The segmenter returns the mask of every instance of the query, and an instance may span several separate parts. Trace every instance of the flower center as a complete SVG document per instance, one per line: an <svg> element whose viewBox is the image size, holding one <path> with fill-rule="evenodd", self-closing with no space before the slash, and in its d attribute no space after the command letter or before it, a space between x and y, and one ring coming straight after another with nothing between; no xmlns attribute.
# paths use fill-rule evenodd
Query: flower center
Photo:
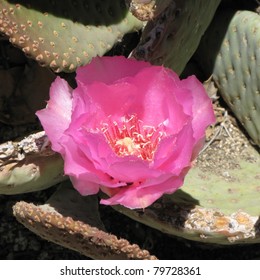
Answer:
<svg viewBox="0 0 260 280"><path fill-rule="evenodd" d="M145 126L142 121L137 118L136 115L131 115L130 117L126 117L122 118L120 125L115 121L111 122L110 124L104 123L101 130L106 138L107 141L116 154L121 157L130 155L134 155L144 160L151 161L153 158L158 145L160 141L166 134L163 130L163 125L161 124L156 128L152 126Z"/></svg>

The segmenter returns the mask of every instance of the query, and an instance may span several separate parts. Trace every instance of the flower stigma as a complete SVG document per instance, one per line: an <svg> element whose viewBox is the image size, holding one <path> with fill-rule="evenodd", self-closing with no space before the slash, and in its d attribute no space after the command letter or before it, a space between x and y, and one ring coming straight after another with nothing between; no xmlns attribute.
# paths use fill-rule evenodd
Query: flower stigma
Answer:
<svg viewBox="0 0 260 280"><path fill-rule="evenodd" d="M143 125L143 120L138 119L136 115L130 115L132 116L122 118L120 124L115 121L111 121L108 123L104 123L101 129L107 141L116 154L121 157L132 155L136 156L144 160L152 161L157 147L160 142L162 138L166 136L166 133L163 129L164 125L162 123L156 127L152 126Z"/></svg>

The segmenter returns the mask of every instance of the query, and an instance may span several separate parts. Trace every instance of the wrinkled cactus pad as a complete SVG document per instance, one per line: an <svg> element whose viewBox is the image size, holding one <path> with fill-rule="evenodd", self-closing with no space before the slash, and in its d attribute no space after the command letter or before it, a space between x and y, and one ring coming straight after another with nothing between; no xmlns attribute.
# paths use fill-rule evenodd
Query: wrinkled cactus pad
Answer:
<svg viewBox="0 0 260 280"><path fill-rule="evenodd" d="M220 2L220 0L209 1L203 0L196 1L190 0L184 1L180 0L172 1L156 1L155 18L148 22L144 30L139 44L134 51L133 56L138 59L149 61L153 64L159 65L163 65L172 69L179 74L182 72L185 66L197 48L201 38L211 21ZM160 10L159 14L156 10ZM162 12L162 6L164 9Z"/></svg>
<svg viewBox="0 0 260 280"><path fill-rule="evenodd" d="M213 72L213 77L219 89L220 93L232 111L246 130L255 143L260 147L260 47L260 16L256 13L248 11L222 11L216 16L211 25L205 34L197 51L196 58L204 71L210 76Z"/></svg>
<svg viewBox="0 0 260 280"><path fill-rule="evenodd" d="M51 150L50 143L44 132L38 132L27 137L20 141L14 142L10 141L0 144L0 194L16 194L42 190L47 188L67 179L63 172L63 160L59 155Z"/></svg>
<svg viewBox="0 0 260 280"><path fill-rule="evenodd" d="M70 181L66 181L60 187L46 203L46 204L38 206L28 203L22 201L15 204L13 211L16 218L20 222L26 227L43 238L73 250L77 251L86 256L95 259L146 259L156 259L156 257L149 254L148 250L142 250L137 244L130 244L127 240L118 238L114 235L107 233L99 217L97 196L92 196L82 197L71 185Z"/></svg>
<svg viewBox="0 0 260 280"><path fill-rule="evenodd" d="M122 39L124 34L140 29L143 24L128 11L124 0L117 0L95 1L90 0L78 1L35 1L31 0L17 1L12 1L0 0L0 31L7 35L12 43L22 49L27 55L32 57L43 66L48 66L57 72L63 71L68 72L73 72L76 68L89 62L93 56L101 56L112 48L115 43Z"/></svg>

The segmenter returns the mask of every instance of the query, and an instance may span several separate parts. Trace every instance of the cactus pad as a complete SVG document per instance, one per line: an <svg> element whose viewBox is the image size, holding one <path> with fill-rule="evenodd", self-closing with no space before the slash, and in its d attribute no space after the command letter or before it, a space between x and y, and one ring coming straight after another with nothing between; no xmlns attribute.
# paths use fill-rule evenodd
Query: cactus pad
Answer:
<svg viewBox="0 0 260 280"><path fill-rule="evenodd" d="M106 233L99 216L97 200L96 196L81 197L72 187L69 181L63 184L45 204L38 206L24 202L17 202L13 208L14 214L18 221L22 223L26 227L37 234L46 239L53 242L68 248L79 252L86 256L95 259L156 259L156 257L149 254L147 250L140 249L138 245L130 244L126 239L119 239L114 235Z"/></svg>
<svg viewBox="0 0 260 280"><path fill-rule="evenodd" d="M226 11L219 14L214 20L202 40L195 57L207 74L213 73L213 78L218 86L220 93L228 105L252 138L255 144L260 145L260 51L260 16L254 12L246 11Z"/></svg>
<svg viewBox="0 0 260 280"><path fill-rule="evenodd" d="M2 0L0 2L0 31L7 35L12 43L20 48L28 55L32 57L43 66L49 66L57 72L63 71L68 72L75 71L76 68L89 62L91 58L98 55L101 56L109 50L127 33L141 28L143 24L129 12L123 0L118 0L94 1L90 0L80 1L40 1L26 0L17 2Z"/></svg>
<svg viewBox="0 0 260 280"><path fill-rule="evenodd" d="M208 1L204 0L196 1L189 0L185 1L177 0L175 1L157 1L156 5L155 15L157 14L156 10L160 10L160 12L153 20L148 22L143 32L140 43L134 51L133 56L138 59L149 61L153 64L159 65L163 65L172 69L179 74L182 72L185 66L197 48L201 38L211 21L220 2L220 0ZM161 13L161 6L165 7L165 3L169 4Z"/></svg>
<svg viewBox="0 0 260 280"><path fill-rule="evenodd" d="M0 145L0 194L17 194L41 190L47 188L48 188L68 178L63 174L63 159L57 154L52 151L48 140L44 132L38 132L40 133L33 134L18 142L13 142L9 141Z"/></svg>

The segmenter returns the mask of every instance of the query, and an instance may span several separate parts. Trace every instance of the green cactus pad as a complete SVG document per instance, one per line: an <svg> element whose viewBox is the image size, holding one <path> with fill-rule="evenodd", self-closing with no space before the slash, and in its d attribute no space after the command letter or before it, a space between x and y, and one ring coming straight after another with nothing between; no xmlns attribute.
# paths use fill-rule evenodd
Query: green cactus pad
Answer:
<svg viewBox="0 0 260 280"><path fill-rule="evenodd" d="M164 0L156 2L157 8L160 12L153 20L148 22L142 34L141 41L134 51L133 56L138 59L143 60L150 61L152 64L161 65L171 68L179 74L182 72L185 66L197 48L201 38L211 21L220 2L220 0L209 1L205 0L195 1L192 0L182 1L183 0L169 1ZM165 7L165 2L169 5L161 12L161 6Z"/></svg>
<svg viewBox="0 0 260 280"><path fill-rule="evenodd" d="M207 178L203 178L204 176L199 168L195 168L191 170L182 189L172 195L163 197L151 206L143 211L134 211L118 206L113 207L118 211L140 222L171 235L201 242L229 245L236 243L260 243L260 225L256 225L259 219L260 205L260 198L259 175L260 161L256 164L242 163L242 172L237 170L232 172L232 176L237 176L237 180L243 181L230 183L212 174L207 174ZM254 171L251 173L247 172Z"/></svg>
<svg viewBox="0 0 260 280"><path fill-rule="evenodd" d="M89 62L93 56L101 56L109 50L127 33L141 28L143 24L129 12L123 0L112 0L100 1L84 0L72 1L68 0L62 1L35 1L31 0L17 1L12 1L0 0L0 31L7 35L12 43L22 49L25 53L33 58L43 66L48 66L57 72L63 71L68 72L75 71L76 68Z"/></svg>
<svg viewBox="0 0 260 280"><path fill-rule="evenodd" d="M38 133L33 134L19 142L13 142L9 141L0 145L0 194L7 194L7 195L24 193L42 190L50 187L58 183L67 179L63 172L63 160L59 155L51 150L48 140L43 131Z"/></svg>
<svg viewBox="0 0 260 280"><path fill-rule="evenodd" d="M173 194L165 196L146 209L133 211L119 206L113 207L118 211L138 221L168 234L206 243L212 243L225 245L243 243L260 243L260 157L259 153L252 148L244 136L238 137L239 130L230 123L223 124L231 135L226 135L225 129L223 128L215 134L217 141L202 152L197 161L186 177L184 186Z"/></svg>
<svg viewBox="0 0 260 280"><path fill-rule="evenodd" d="M48 240L70 249L77 251L86 256L91 258L100 260L109 259L122 259L153 260L157 259L146 250L142 250L137 244L130 244L127 240L119 238L112 234L106 232L99 215L97 196L91 196L83 197L74 189L69 181L63 183L53 196L43 205L37 206L31 203L27 203L22 201L15 204L13 208L13 212L18 221L33 232L42 237Z"/></svg>
<svg viewBox="0 0 260 280"><path fill-rule="evenodd" d="M227 11L219 14L214 20L204 36L195 57L199 64L208 75L212 74L222 96L235 115L239 120L255 143L260 147L260 16L254 12L246 11Z"/></svg>

